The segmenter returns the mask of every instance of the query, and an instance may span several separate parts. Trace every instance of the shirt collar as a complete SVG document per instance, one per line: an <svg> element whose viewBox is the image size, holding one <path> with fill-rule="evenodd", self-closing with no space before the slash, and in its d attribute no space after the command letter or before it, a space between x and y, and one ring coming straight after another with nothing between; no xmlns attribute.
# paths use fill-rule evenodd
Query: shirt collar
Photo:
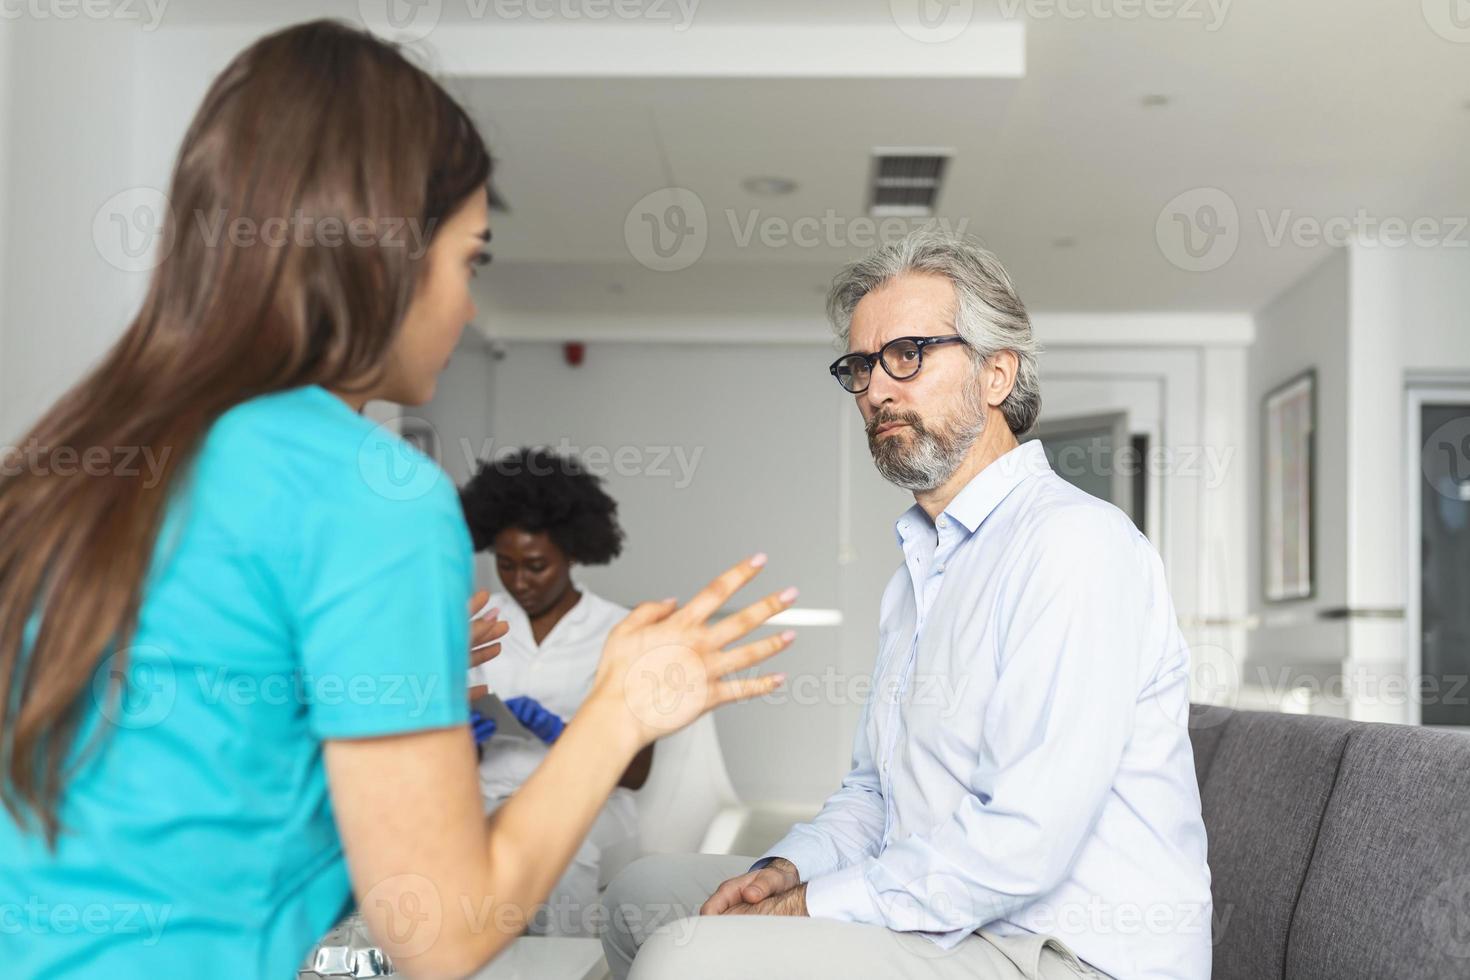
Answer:
<svg viewBox="0 0 1470 980"><path fill-rule="evenodd" d="M973 533L1006 496L1028 477L1051 470L1040 440L1031 440L1020 445L993 461L973 477L952 500L942 513ZM898 543L902 546L906 535L912 535L920 530L929 531L933 526L926 512L916 503L900 516L895 526Z"/></svg>

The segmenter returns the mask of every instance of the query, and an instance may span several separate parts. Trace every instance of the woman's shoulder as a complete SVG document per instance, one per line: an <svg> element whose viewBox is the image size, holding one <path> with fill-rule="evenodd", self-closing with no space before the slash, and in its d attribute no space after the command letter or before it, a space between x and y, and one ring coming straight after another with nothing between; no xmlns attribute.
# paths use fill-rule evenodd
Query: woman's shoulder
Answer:
<svg viewBox="0 0 1470 980"><path fill-rule="evenodd" d="M391 427L362 416L336 396L316 385L260 395L230 408L212 426L201 449L200 468L217 477L234 480L263 480L339 504L367 506L425 500L444 505L458 502L451 481L438 464L402 438Z"/></svg>
<svg viewBox="0 0 1470 980"><path fill-rule="evenodd" d="M448 535L464 521L453 482L437 463L403 440L394 430L358 415L344 402L320 387L310 386L260 396L234 406L218 418L205 437L193 469L192 482L196 497L237 512L230 522L277 526L286 534L301 533L317 525L356 528L356 535L420 533Z"/></svg>

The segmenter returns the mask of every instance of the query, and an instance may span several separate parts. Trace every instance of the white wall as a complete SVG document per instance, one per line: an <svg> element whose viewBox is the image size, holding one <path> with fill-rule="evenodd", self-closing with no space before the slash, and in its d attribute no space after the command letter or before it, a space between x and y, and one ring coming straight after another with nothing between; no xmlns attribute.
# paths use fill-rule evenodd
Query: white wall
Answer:
<svg viewBox="0 0 1470 980"><path fill-rule="evenodd" d="M1339 663L1347 654L1345 623L1320 619L1321 611L1347 606L1348 526L1346 489L1348 478L1349 311L1348 306L1350 253L1338 249L1257 315L1257 339L1250 352L1248 408L1250 414L1249 449L1246 455L1248 526L1248 588L1250 611L1261 623L1250 638L1250 660L1273 683L1283 668ZM1267 604L1262 587L1262 498L1261 451L1262 401L1267 392L1310 368L1317 373L1317 436L1314 487L1315 518L1314 595L1307 599Z"/></svg>
<svg viewBox="0 0 1470 980"><path fill-rule="evenodd" d="M827 390L826 348L706 345L590 344L582 367L567 366L559 344L513 343L496 367L492 404L495 449L539 443L576 454L602 475L618 504L627 540L622 558L609 567L583 569L577 577L595 591L625 605L666 595L687 596L726 566L761 549L771 554L769 568L740 604L792 583L802 588L801 607L860 609L870 639L875 634L877 593L847 597L839 571L839 430L857 426L841 412L851 406ZM735 783L748 797L820 801L851 744L844 699L816 695L798 712L778 698L721 712L717 720ZM798 643L782 657L781 668L790 674L787 698L803 686L868 674L872 651L845 649L838 628L800 626ZM891 515L887 525L854 529L858 555L883 554L891 549ZM443 400L467 403L473 400L448 391L467 377L450 375ZM855 480L855 493L882 492L880 479Z"/></svg>
<svg viewBox="0 0 1470 980"><path fill-rule="evenodd" d="M1403 614L1412 598L1408 593L1409 548L1406 387L1417 376L1470 382L1470 250L1456 247L1391 247L1357 244L1332 252L1321 264L1258 314L1257 340L1251 352L1252 436L1259 436L1260 398L1266 391L1309 366L1318 373L1315 597L1273 607L1260 598L1259 438L1251 447L1250 533L1251 607L1263 620L1251 639L1251 673L1278 687L1294 676L1332 685L1318 710L1366 720L1409 722L1416 716L1401 687L1418 671ZM1321 619L1325 610L1347 610L1347 618Z"/></svg>
<svg viewBox="0 0 1470 980"><path fill-rule="evenodd" d="M1396 618L1370 616L1349 621L1350 668L1356 676L1370 678L1404 676L1406 662L1410 677L1418 672L1417 650L1402 614L1414 598L1408 594L1408 564L1418 558L1411 551L1407 493L1410 475L1419 479L1417 467L1406 473L1408 425L1405 410L1405 385L1415 375L1470 381L1470 255L1463 246L1383 248L1360 245L1353 248L1350 300L1352 321L1351 356L1349 512L1350 561L1347 598L1354 608L1401 614ZM1414 721L1413 706L1392 689L1381 685L1359 697L1355 716L1376 720Z"/></svg>
<svg viewBox="0 0 1470 980"><path fill-rule="evenodd" d="M3 140L7 210L0 232L6 268L5 290L0 295L0 349L0 441L11 442L94 361L120 333L136 306L128 281L133 277L109 263L93 238L94 221L110 197L138 183L132 163L136 29L111 21L18 19L9 23L10 47L6 62L9 117Z"/></svg>
<svg viewBox="0 0 1470 980"><path fill-rule="evenodd" d="M11 107L17 87L12 52L13 22L4 18L0 23L0 389L3 389L5 378L5 341L7 330L7 285L9 274L7 245L8 233L4 230L10 226L8 202L11 191L9 176L11 152L7 149L10 131ZM8 429L5 423L3 399L0 399L0 446L6 445Z"/></svg>

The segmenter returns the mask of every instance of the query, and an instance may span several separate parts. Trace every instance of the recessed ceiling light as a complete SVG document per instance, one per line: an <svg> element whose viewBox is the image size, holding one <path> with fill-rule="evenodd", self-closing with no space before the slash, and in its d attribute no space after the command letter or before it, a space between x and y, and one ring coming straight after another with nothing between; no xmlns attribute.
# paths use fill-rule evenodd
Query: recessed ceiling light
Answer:
<svg viewBox="0 0 1470 980"><path fill-rule="evenodd" d="M758 176L747 178L742 181L742 187L747 191L754 194L765 196L777 196L791 193L796 189L797 185L795 181L785 178L773 176Z"/></svg>
<svg viewBox="0 0 1470 980"><path fill-rule="evenodd" d="M1142 97L1141 101L1141 105L1146 108L1162 107L1169 104L1170 99L1167 95L1159 94L1149 94Z"/></svg>

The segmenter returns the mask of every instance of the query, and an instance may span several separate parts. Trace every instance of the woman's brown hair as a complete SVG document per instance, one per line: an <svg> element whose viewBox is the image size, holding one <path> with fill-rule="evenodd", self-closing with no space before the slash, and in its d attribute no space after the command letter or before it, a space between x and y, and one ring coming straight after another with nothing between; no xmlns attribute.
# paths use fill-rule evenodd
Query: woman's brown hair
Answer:
<svg viewBox="0 0 1470 980"><path fill-rule="evenodd" d="M237 56L213 83L185 135L172 175L160 262L139 313L102 361L35 423L0 471L0 797L17 823L29 812L52 845L59 830L59 804L94 673L106 652L115 651L114 676L120 676L168 497L213 422L227 409L257 395L311 384L362 391L376 382L423 267L423 245L452 211L489 183L492 162L472 120L438 84L394 47L344 23L317 20L268 35ZM162 469L120 465L142 452L150 452ZM119 465L51 465L57 459L88 459Z"/></svg>

